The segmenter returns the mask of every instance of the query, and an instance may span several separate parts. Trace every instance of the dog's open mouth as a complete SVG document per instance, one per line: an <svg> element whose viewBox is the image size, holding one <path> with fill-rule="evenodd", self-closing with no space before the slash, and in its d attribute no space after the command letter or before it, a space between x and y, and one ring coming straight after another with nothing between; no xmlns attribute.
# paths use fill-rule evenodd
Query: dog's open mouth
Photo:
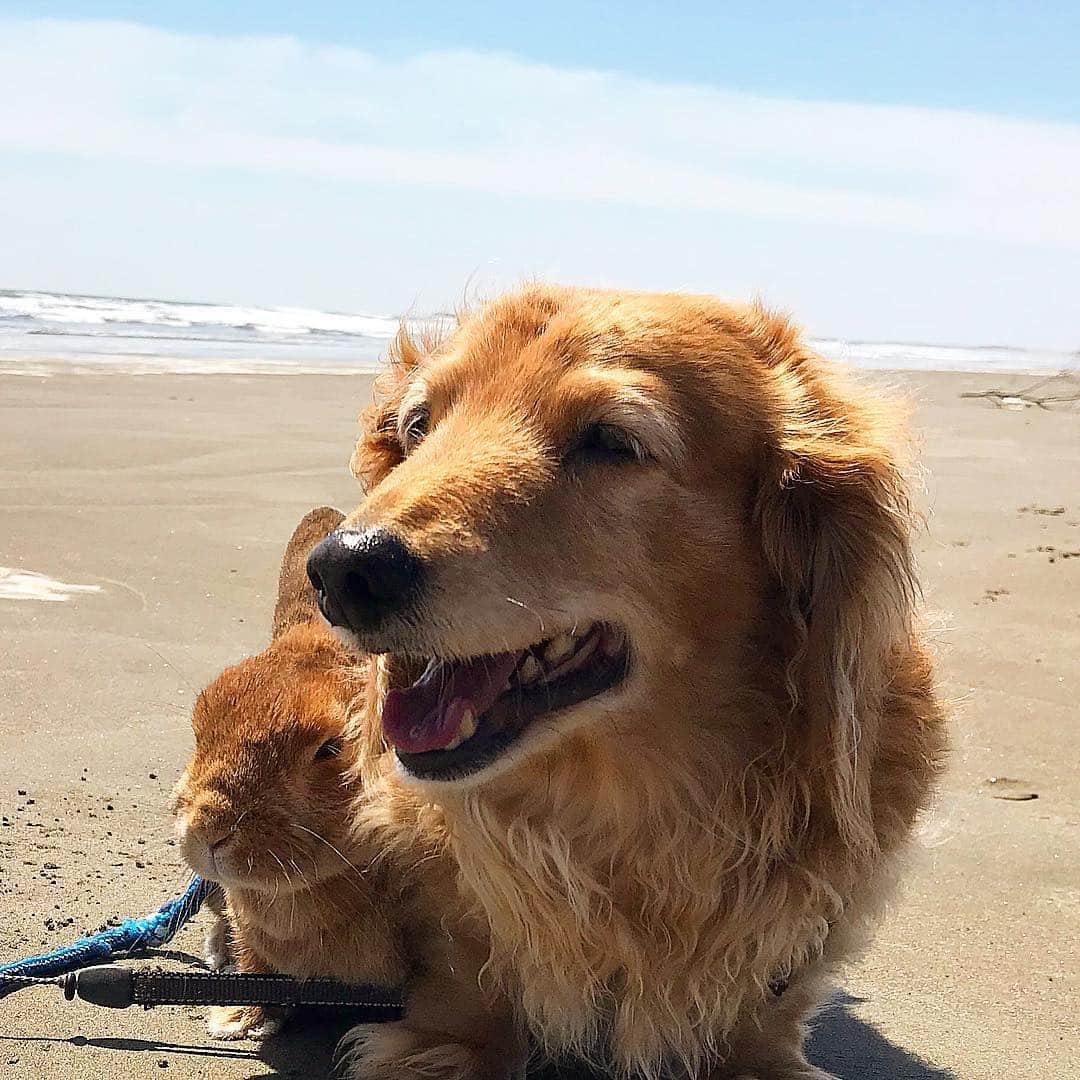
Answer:
<svg viewBox="0 0 1080 1080"><path fill-rule="evenodd" d="M560 634L525 649L485 655L460 662L433 657L417 680L405 688L391 689L386 696L382 719L384 732L407 771L420 779L453 780L485 767L512 745L536 720L565 709L610 690L625 678L629 668L629 648L624 633L604 623L594 623L580 632Z"/></svg>

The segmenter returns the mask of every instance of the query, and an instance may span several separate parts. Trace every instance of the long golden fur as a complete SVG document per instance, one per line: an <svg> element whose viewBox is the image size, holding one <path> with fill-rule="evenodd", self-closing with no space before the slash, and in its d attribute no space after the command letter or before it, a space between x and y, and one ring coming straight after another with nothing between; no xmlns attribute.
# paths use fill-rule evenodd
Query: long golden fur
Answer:
<svg viewBox="0 0 1080 1080"><path fill-rule="evenodd" d="M911 541L913 518L895 442L903 421L896 406L850 383L812 352L786 318L709 298L536 286L520 289L464 317L447 341L418 343L402 332L352 461L368 495L345 527L393 529L434 572L416 617L360 643L382 654L363 726L372 724L386 688L401 684L413 657L468 657L521 646L580 622L602 619L625 627L634 657L627 679L613 690L549 718L494 765L458 783L426 784L392 776L357 812L363 822L398 823L404 845L420 835L452 852L466 896L491 929L490 973L546 1048L604 1060L626 1075L790 1079L820 1076L803 1058L803 1021L819 999L830 971L856 947L877 910L940 769L945 727L918 627ZM583 423L616 423L643 453L637 464L570 465L564 453ZM418 405L427 412L427 435L416 439L407 426Z"/></svg>

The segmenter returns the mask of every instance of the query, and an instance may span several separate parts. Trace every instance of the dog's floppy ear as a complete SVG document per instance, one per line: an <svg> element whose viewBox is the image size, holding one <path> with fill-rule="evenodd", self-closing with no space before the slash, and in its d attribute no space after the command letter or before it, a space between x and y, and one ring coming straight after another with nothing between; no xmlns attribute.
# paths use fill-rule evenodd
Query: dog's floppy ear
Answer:
<svg viewBox="0 0 1080 1080"><path fill-rule="evenodd" d="M790 622L786 675L794 710L809 721L808 739L841 835L851 844L874 843L868 774L859 759L872 760L879 714L896 649L907 642L912 631L916 589L910 543L913 520L905 481L891 445L898 411L847 385L819 359L795 346L790 354L771 369L778 419L758 490L755 511L765 556Z"/></svg>
<svg viewBox="0 0 1080 1080"><path fill-rule="evenodd" d="M296 528L287 546L280 569L278 595L273 618L272 635L274 639L298 624L315 620L319 614L317 598L306 571L307 558L314 546L344 521L344 515L335 509L328 507L319 507L306 514Z"/></svg>
<svg viewBox="0 0 1080 1080"><path fill-rule="evenodd" d="M404 453L398 435L398 410L410 377L427 353L435 347L436 339L433 331L418 340L403 321L387 354L387 369L375 379L373 403L359 415L361 431L350 461L350 469L365 491L369 491L403 460Z"/></svg>

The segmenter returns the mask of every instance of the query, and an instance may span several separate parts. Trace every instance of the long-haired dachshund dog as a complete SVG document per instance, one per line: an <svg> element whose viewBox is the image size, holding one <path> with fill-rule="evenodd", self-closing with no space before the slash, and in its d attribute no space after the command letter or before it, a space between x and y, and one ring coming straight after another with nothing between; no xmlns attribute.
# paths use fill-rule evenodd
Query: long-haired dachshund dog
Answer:
<svg viewBox="0 0 1080 1080"><path fill-rule="evenodd" d="M465 892L491 929L491 972L545 1048L582 1054L628 1075L789 1080L824 1076L805 1062L803 1021L822 996L828 974L861 941L932 790L944 752L944 722L916 620L909 498L894 445L901 410L850 384L811 351L788 321L760 309L702 297L530 286L482 307L441 342L416 342L403 332L353 458L367 498L308 562L324 614L363 650L380 655L372 709L399 761L399 777L383 796L382 812L416 819L453 853Z"/></svg>

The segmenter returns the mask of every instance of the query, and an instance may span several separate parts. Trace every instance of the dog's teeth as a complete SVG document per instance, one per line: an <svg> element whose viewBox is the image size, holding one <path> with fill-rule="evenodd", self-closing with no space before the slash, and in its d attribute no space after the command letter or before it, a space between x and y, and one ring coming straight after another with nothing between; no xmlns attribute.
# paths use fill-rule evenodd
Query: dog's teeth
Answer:
<svg viewBox="0 0 1080 1080"><path fill-rule="evenodd" d="M470 738L474 735L477 729L477 722L476 717L472 709L467 708L463 713L460 723L459 732L465 739Z"/></svg>
<svg viewBox="0 0 1080 1080"><path fill-rule="evenodd" d="M543 670L538 660L533 656L529 654L522 663L519 670L519 681L523 683L531 683L536 681L541 678L543 674Z"/></svg>
<svg viewBox="0 0 1080 1080"><path fill-rule="evenodd" d="M467 708L462 712L458 730L453 739L445 746L445 750L455 749L474 735L477 729L477 719L472 709Z"/></svg>
<svg viewBox="0 0 1080 1080"><path fill-rule="evenodd" d="M575 639L568 634L561 634L550 641L544 651L545 660L551 664L558 664L567 658L573 651L576 644Z"/></svg>

